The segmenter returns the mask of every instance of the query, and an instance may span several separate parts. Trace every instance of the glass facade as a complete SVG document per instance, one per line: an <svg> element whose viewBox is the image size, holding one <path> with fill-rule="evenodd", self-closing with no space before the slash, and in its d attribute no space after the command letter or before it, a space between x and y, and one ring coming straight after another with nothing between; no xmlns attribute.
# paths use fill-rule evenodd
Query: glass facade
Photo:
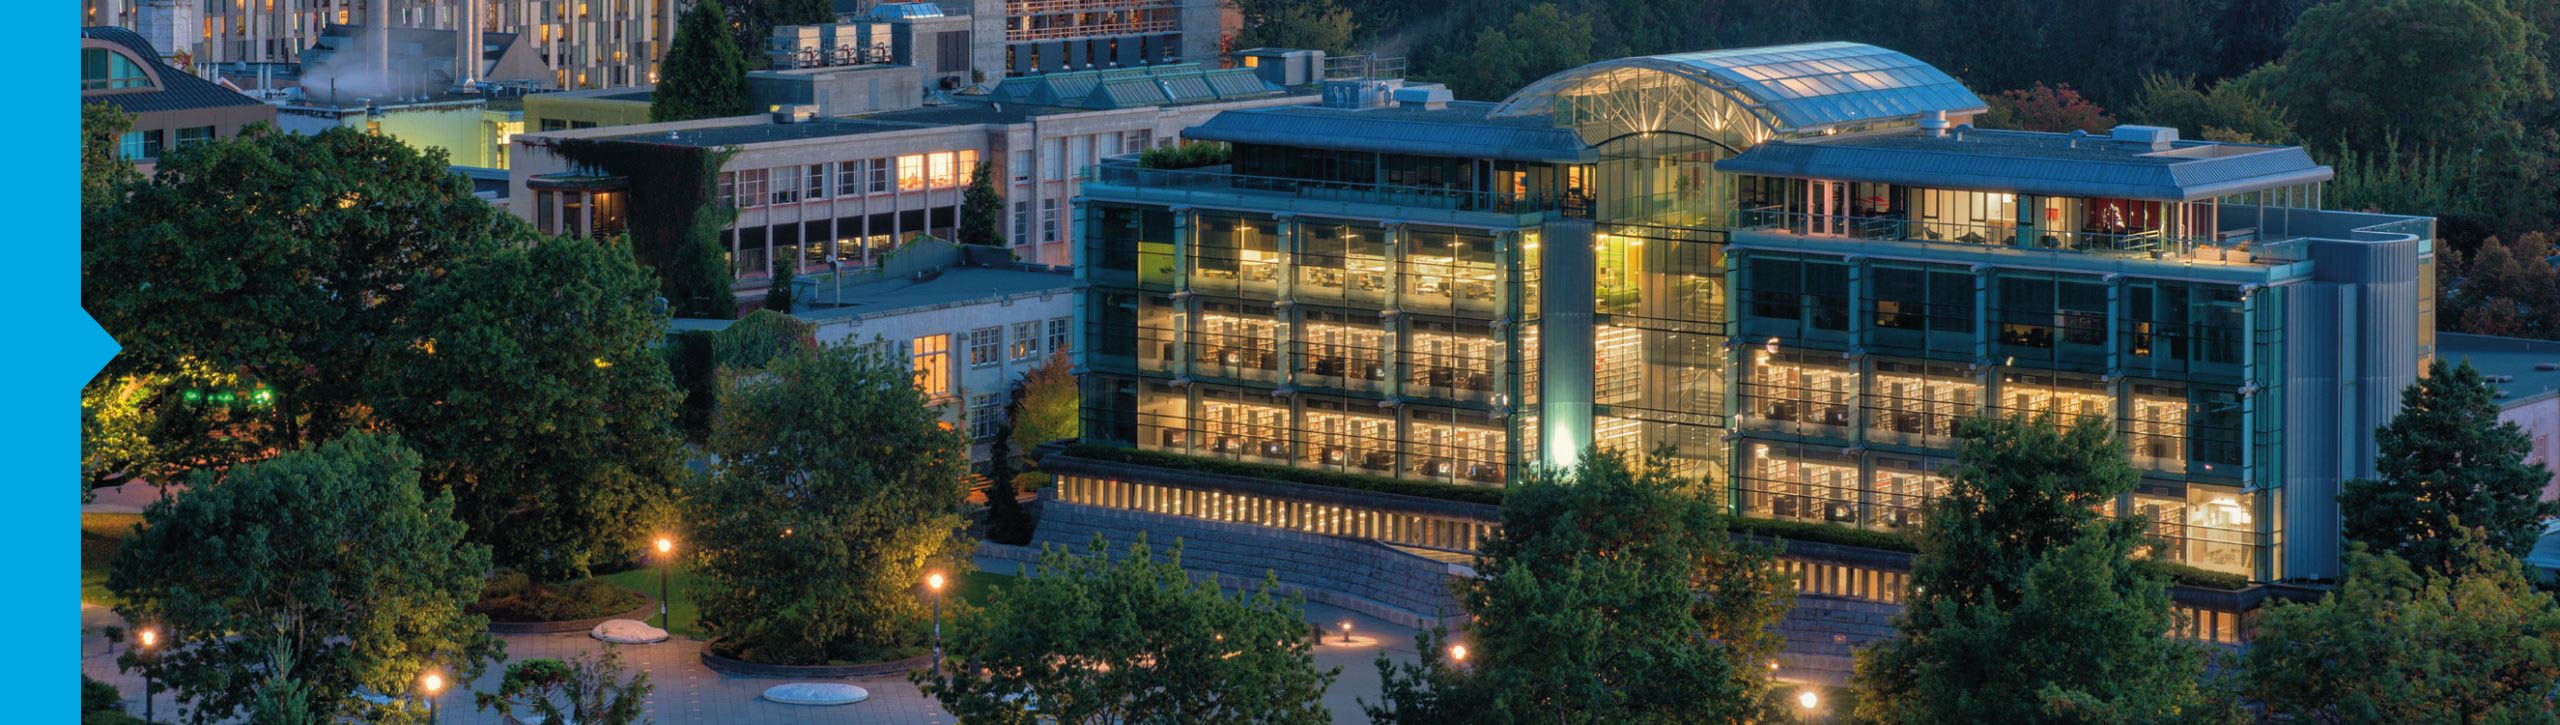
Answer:
<svg viewBox="0 0 2560 725"><path fill-rule="evenodd" d="M2402 218L2348 214L2317 220L2318 184L2292 178L2219 197L2107 198L1876 182L1724 173L1716 165L1771 140L1915 132L1913 109L1968 114L1980 103L1944 75L1888 50L1828 45L1606 61L1545 79L1479 116L1451 114L1476 135L1483 120L1537 118L1575 132L1591 153L1569 164L1380 153L1374 143L1327 148L1316 131L1306 147L1237 142L1231 169L1169 171L1105 165L1084 187L1086 436L1094 441L1261 463L1463 484L1503 485L1525 465L1570 462L1584 444L1631 453L1668 453L1678 471L1722 484L1740 515L1889 531L1924 525L1928 502L1946 492L1959 421L1978 415L2043 415L2104 422L2124 444L2141 482L2104 512L2146 518L2159 543L2150 556L2260 580L2282 578L2289 397L2285 381L2353 365L2319 342L2292 346L2288 324L2324 313L2289 306L2361 282L2315 279L2307 250L2311 241L2381 242ZM2433 354L2432 230L2410 227L2418 241L2417 354ZM2057 134L2025 145L2189 160L2265 152L2258 147L2193 146L2144 155ZM1835 589L1887 601L1900 584L1862 580ZM2206 611L2190 622L2226 642L2235 621ZM1468 214L1509 215L1507 224L1413 224ZM1987 150L1976 160L1986 169L2007 159Z"/></svg>
<svg viewBox="0 0 2560 725"><path fill-rule="evenodd" d="M1534 270L1538 228L1489 229L1097 203L1084 208L1086 249L1087 437L1149 449L1278 465L1471 485L1502 485L1524 461L1514 442L1520 439L1524 324L1535 320L1534 300L1524 295L1523 272Z"/></svg>

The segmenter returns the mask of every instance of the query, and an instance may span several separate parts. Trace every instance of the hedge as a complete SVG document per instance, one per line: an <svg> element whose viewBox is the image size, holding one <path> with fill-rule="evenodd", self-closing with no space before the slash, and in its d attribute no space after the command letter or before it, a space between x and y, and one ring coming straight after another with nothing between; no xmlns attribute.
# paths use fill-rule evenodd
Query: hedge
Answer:
<svg viewBox="0 0 2560 725"><path fill-rule="evenodd" d="M1264 479L1343 489L1410 496L1499 506L1504 492L1498 488L1411 481L1357 474L1301 469L1135 449L1081 443L1067 446L1063 452L1073 457L1242 477Z"/></svg>

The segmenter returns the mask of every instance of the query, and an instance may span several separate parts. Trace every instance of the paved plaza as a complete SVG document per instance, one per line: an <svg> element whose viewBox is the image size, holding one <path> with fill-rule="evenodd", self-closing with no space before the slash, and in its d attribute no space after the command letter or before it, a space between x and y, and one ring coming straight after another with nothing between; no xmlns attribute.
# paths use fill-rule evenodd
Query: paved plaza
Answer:
<svg viewBox="0 0 2560 725"><path fill-rule="evenodd" d="M855 678L823 681L852 683L870 691L870 699L850 706L830 707L791 706L763 701L757 696L766 688L793 680L722 675L699 663L700 642L679 638L660 644L622 647L626 665L649 672L655 687L647 712L659 723L950 723L955 721L902 677ZM1374 644L1324 645L1314 651L1319 668L1340 667L1342 672L1324 698L1337 723L1366 723L1355 698L1375 699L1380 683L1373 662L1381 647L1400 662L1413 659L1413 631L1327 605L1307 604L1307 620L1332 632L1346 619L1353 621L1355 637L1372 638ZM140 716L141 678L118 670L96 625L115 622L112 612L84 605L83 672L115 685L127 696L129 711ZM601 651L605 645L581 633L503 636L510 658L565 657ZM441 723L500 725L503 721L493 712L475 711L469 691L449 690L440 699ZM174 697L163 691L157 704L159 719L172 722L179 711ZM503 665L491 667L470 689L495 690ZM1011 571L1009 563L986 562L995 571Z"/></svg>

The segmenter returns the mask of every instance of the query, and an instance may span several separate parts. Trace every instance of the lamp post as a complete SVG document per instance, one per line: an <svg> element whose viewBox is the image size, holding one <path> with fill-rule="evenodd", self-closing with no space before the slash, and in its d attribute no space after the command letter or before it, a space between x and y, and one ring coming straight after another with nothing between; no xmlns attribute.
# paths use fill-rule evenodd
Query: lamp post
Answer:
<svg viewBox="0 0 2560 725"><path fill-rule="evenodd" d="M674 544L670 537L660 536L653 543L659 555L660 563L661 596L658 605L662 629L672 630L672 626L669 605L669 570L672 564L671 554Z"/></svg>
<svg viewBox="0 0 2560 725"><path fill-rule="evenodd" d="M145 681L145 692L144 696L146 709L145 722L155 722L155 683L149 661L142 668ZM159 635L155 628L144 628L138 635L138 648L143 654L144 659L155 660Z"/></svg>
<svg viewBox="0 0 2560 725"><path fill-rule="evenodd" d="M926 585L931 595L933 624L932 662L933 672L937 677L942 674L941 669L943 650L941 627L941 594L946 582L945 576L940 572L931 572L926 579Z"/></svg>
<svg viewBox="0 0 2560 725"><path fill-rule="evenodd" d="M427 722L431 725L439 721L439 711L437 697L445 687L445 681L440 673L430 670L423 675L420 683L421 691L425 694L429 710Z"/></svg>
<svg viewBox="0 0 2560 725"><path fill-rule="evenodd" d="M1800 720L1807 722L1811 722L1820 704L1820 699L1818 694L1811 686L1799 692L1796 699L1800 709Z"/></svg>
<svg viewBox="0 0 2560 725"><path fill-rule="evenodd" d="M1353 625L1351 620L1346 619L1339 623L1339 627L1342 633L1342 644L1349 644L1353 641L1351 636Z"/></svg>

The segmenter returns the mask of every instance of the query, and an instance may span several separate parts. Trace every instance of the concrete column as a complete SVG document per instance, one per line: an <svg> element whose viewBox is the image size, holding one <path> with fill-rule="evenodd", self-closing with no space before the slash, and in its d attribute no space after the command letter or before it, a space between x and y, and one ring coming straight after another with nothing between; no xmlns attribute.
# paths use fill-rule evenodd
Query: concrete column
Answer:
<svg viewBox="0 0 2560 725"><path fill-rule="evenodd" d="M1594 408L1594 311L1595 279L1594 224L1588 220L1552 220L1545 225L1540 261L1544 290L1540 297L1541 334L1539 338L1541 369L1540 401L1542 434L1541 449L1548 465L1571 466L1593 444Z"/></svg>

